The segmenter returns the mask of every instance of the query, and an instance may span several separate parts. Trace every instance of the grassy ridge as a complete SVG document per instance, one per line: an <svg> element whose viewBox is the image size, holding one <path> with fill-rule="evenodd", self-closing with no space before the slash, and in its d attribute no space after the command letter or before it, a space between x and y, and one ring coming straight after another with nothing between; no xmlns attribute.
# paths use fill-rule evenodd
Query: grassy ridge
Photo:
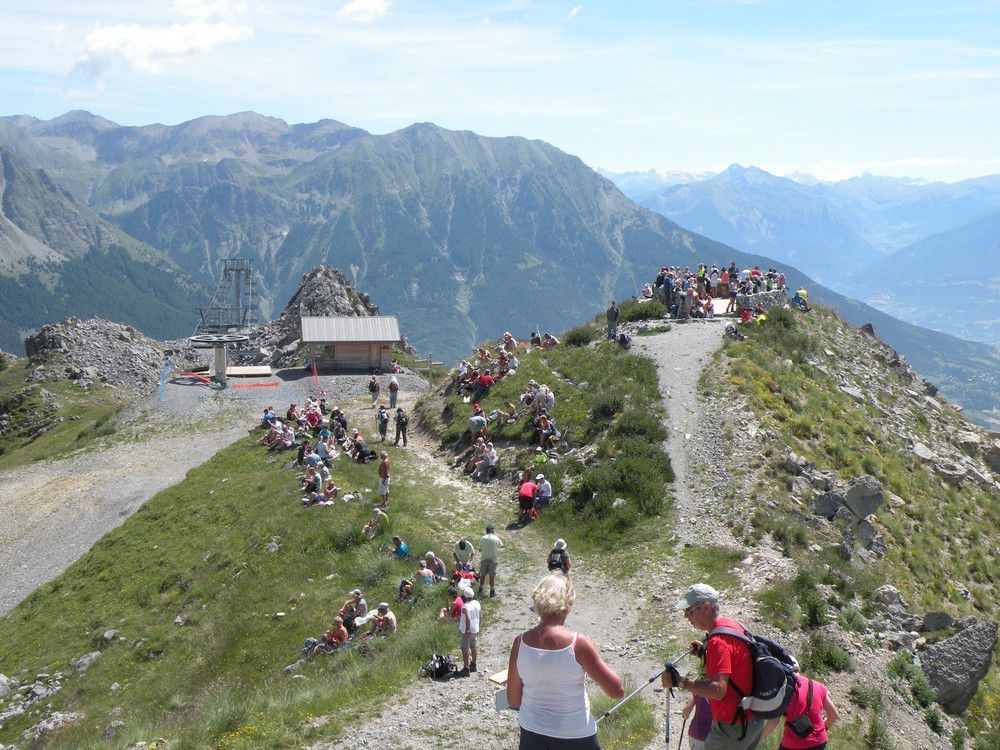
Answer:
<svg viewBox="0 0 1000 750"><path fill-rule="evenodd" d="M551 412L563 437L558 451L593 447L593 456L584 461L572 456L542 464L533 460L531 417L522 414L515 423L492 428L491 440L514 449L513 462L501 460L502 473L531 464L551 481L558 501L542 517L543 523L563 528L575 526L580 536L606 547L614 544L623 533L666 510L666 485L673 480L673 471L662 447L666 434L655 366L650 360L629 353L603 339L595 322L573 329L565 338L581 344L597 342L590 346L563 344L551 350L533 349L519 354L521 365L516 373L500 381L480 404L487 413L509 401L516 403L531 378L550 387L557 398ZM420 415L431 424L446 445L462 449L467 443L467 422L472 406L465 403L451 384L441 394L421 404Z"/></svg>
<svg viewBox="0 0 1000 750"><path fill-rule="evenodd" d="M963 615L998 616L996 555L1000 508L996 492L966 481L960 488L945 484L914 456L902 436L882 427L887 420L872 403L859 404L841 390L836 379L813 363L824 359L828 370L845 366L842 359L855 356L836 342L851 334L841 319L819 307L811 315L769 314L766 325L750 330L747 342L728 342L716 359L723 366L707 369L705 387L725 393L735 391L747 399L761 422L779 436L778 445L787 445L808 460L846 480L869 472L904 502L896 509L888 503L877 513L877 526L887 539L888 551L882 560L863 566L844 562L832 547L840 538L832 527L819 523L795 500L770 511L758 503L758 510L735 532L752 541L767 532L784 547L786 554L796 559L801 573L795 580L776 584L762 594L762 611L783 627L798 626L808 630L836 620L848 631L863 632L866 616L875 615L874 590L890 579L918 611L946 608ZM995 698L999 678L994 664L965 717L974 730L1000 726L1000 705ZM782 494L791 488L791 476L772 465L779 456L764 449L765 477L750 498L756 500L775 488ZM871 368L881 389L871 390L880 399L900 388L898 377L876 364ZM933 445L927 416L914 409L910 429ZM960 427L960 417L947 407L939 417L956 433ZM813 541L826 547L818 557L805 551ZM820 594L820 585L832 593Z"/></svg>
<svg viewBox="0 0 1000 750"><path fill-rule="evenodd" d="M180 747L216 746L229 748L297 745L320 736L334 735L353 708L371 704L415 677L416 669L435 650L454 648L454 627L435 623L436 609L444 602L436 589L412 608L394 605L401 629L394 637L378 643L371 652L316 659L301 670L308 681L288 681L280 669L296 659L303 640L326 629L351 587L361 586L371 607L381 600L393 602L399 578L411 574L416 564L394 562L384 550L392 533L401 534L415 552L433 548L441 554L452 534L477 532L479 528L441 530L433 511L457 502L455 489L435 485L419 475L418 458L390 447L397 476L389 525L371 542L363 542L359 529L370 514L370 503L303 509L283 457L268 456L247 439L225 450L189 474L185 481L160 493L55 580L42 586L0 622L0 671L9 674L63 671L67 683L52 699L55 709L84 711L87 721L60 734L53 747L98 747L109 710L123 705L125 725L116 745L163 735L178 739ZM333 471L338 486L374 489L375 465L361 466L340 460ZM11 741L38 718L21 717L10 720L0 732L0 741ZM75 674L69 661L95 649L103 654L84 674ZM325 727L309 729L302 723L316 714L332 717ZM102 644L101 635L115 628L126 641ZM275 554L264 550L273 537L281 546ZM109 690L113 681L122 686L116 694ZM172 624L179 614L184 626Z"/></svg>

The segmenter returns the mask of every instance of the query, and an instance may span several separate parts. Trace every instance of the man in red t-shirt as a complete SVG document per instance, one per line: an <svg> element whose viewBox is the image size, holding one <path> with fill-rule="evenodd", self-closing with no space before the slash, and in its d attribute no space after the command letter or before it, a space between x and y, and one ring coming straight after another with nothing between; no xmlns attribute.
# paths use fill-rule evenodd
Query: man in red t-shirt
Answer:
<svg viewBox="0 0 1000 750"><path fill-rule="evenodd" d="M765 721L747 712L738 711L742 697L751 693L753 667L749 645L736 638L725 634L709 638L704 647L700 641L691 642L691 653L704 655L706 677L699 679L677 676L672 679L670 670L664 675L663 682L665 687L675 686L708 699L713 719L712 728L705 743L705 750L754 750L760 743ZM718 628L727 628L743 633L745 629L736 621L720 615L718 592L708 584L696 584L688 588L676 607L694 627L707 633Z"/></svg>

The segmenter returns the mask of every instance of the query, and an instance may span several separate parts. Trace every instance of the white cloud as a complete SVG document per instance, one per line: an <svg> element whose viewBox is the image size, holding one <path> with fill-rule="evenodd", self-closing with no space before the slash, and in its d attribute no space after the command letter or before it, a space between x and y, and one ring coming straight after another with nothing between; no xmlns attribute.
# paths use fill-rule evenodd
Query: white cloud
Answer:
<svg viewBox="0 0 1000 750"><path fill-rule="evenodd" d="M567 20L572 20L577 17L581 10L582 10L582 6L578 5L572 7L567 16Z"/></svg>
<svg viewBox="0 0 1000 750"><path fill-rule="evenodd" d="M110 68L118 65L152 73L161 73L163 61L211 51L219 45L253 38L253 28L239 19L246 11L245 4L228 0L175 0L174 11L191 20L165 25L115 24L94 27L84 38L84 49L77 57L73 70L95 80Z"/></svg>
<svg viewBox="0 0 1000 750"><path fill-rule="evenodd" d="M366 23L372 22L386 16L392 0L351 0L337 12L337 17L344 20Z"/></svg>

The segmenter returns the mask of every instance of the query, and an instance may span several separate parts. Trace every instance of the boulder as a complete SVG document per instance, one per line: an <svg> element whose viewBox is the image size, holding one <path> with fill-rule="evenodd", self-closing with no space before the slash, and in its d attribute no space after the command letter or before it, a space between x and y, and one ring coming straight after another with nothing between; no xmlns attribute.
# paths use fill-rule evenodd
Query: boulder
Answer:
<svg viewBox="0 0 1000 750"><path fill-rule="evenodd" d="M805 459L790 450L784 455L782 463L784 469L791 474L796 475L803 473L810 465Z"/></svg>
<svg viewBox="0 0 1000 750"><path fill-rule="evenodd" d="M925 614L922 620L920 628L920 632L928 632L946 629L951 627L955 621L951 615L945 612L939 611L932 611Z"/></svg>
<svg viewBox="0 0 1000 750"><path fill-rule="evenodd" d="M4 674L0 673L0 698L5 696L17 685L16 681L5 676Z"/></svg>
<svg viewBox="0 0 1000 750"><path fill-rule="evenodd" d="M934 453L927 446L920 442L916 442L913 446L912 450L915 455L922 460L927 461L934 459Z"/></svg>
<svg viewBox="0 0 1000 750"><path fill-rule="evenodd" d="M937 412L941 412L942 408L941 403L934 397L929 395L925 395L923 400L926 405L932 409Z"/></svg>
<svg viewBox="0 0 1000 750"><path fill-rule="evenodd" d="M81 721L85 718L84 714L76 712L55 712L43 718L40 722L23 733L22 737L29 742L31 749L43 747L46 743L48 737L63 727Z"/></svg>
<svg viewBox="0 0 1000 750"><path fill-rule="evenodd" d="M862 520L855 530L856 537L859 544L866 549L870 549L877 533L874 527L866 520Z"/></svg>
<svg viewBox="0 0 1000 750"><path fill-rule="evenodd" d="M978 454L982 446L982 440L978 434L970 431L965 431L958 434L956 438L956 442L959 448L967 455L973 457Z"/></svg>
<svg viewBox="0 0 1000 750"><path fill-rule="evenodd" d="M865 401L865 395L860 389L853 386L841 386L840 390L859 404L863 404Z"/></svg>
<svg viewBox="0 0 1000 750"><path fill-rule="evenodd" d="M813 501L813 513L824 517L828 520L832 520L843 505L844 501L843 496L834 491L827 491L817 496Z"/></svg>
<svg viewBox="0 0 1000 750"><path fill-rule="evenodd" d="M115 719L102 731L101 739L106 742L111 741L125 725L124 721L120 719Z"/></svg>
<svg viewBox="0 0 1000 750"><path fill-rule="evenodd" d="M115 629L109 629L103 633L102 638L103 641L108 643L114 640L119 634L119 630Z"/></svg>
<svg viewBox="0 0 1000 750"><path fill-rule="evenodd" d="M888 607L894 607L905 608L905 604L902 599L900 592L893 586L887 584L878 588L875 593L876 600L880 603Z"/></svg>
<svg viewBox="0 0 1000 750"><path fill-rule="evenodd" d="M864 334L874 337L876 336L874 325L869 322L862 325L859 330Z"/></svg>
<svg viewBox="0 0 1000 750"><path fill-rule="evenodd" d="M846 492L844 500L846 506L860 519L865 519L879 508L884 501L881 484L871 475L865 475L853 481Z"/></svg>
<svg viewBox="0 0 1000 750"><path fill-rule="evenodd" d="M1000 474L1000 439L993 439L989 444L984 451L984 459L989 469L995 473Z"/></svg>
<svg viewBox="0 0 1000 750"><path fill-rule="evenodd" d="M951 461L941 461L934 465L935 472L949 484L956 487L960 487L967 477L968 472L965 468Z"/></svg>
<svg viewBox="0 0 1000 750"><path fill-rule="evenodd" d="M998 627L996 622L981 620L974 625L949 638L943 640L926 648L921 657L921 666L936 695L937 702L950 714L960 714L965 711L977 691L979 683L987 673L991 665L992 651L997 642Z"/></svg>
<svg viewBox="0 0 1000 750"><path fill-rule="evenodd" d="M86 671L102 654L98 651L94 651L86 654L71 662L72 665L77 671L82 672Z"/></svg>

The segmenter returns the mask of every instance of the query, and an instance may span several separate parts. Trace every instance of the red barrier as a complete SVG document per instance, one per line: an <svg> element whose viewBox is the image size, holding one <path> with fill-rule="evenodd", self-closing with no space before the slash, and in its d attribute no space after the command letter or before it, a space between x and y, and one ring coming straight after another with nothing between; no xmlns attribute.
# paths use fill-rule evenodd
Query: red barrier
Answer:
<svg viewBox="0 0 1000 750"><path fill-rule="evenodd" d="M233 388L244 388L267 387L277 387L281 385L281 381L272 381L270 382L257 383L241 384L237 384L230 386Z"/></svg>
<svg viewBox="0 0 1000 750"><path fill-rule="evenodd" d="M315 361L313 361L312 366L312 372L313 378L319 393L322 395L326 395L326 392L321 383L318 377L317 369Z"/></svg>
<svg viewBox="0 0 1000 750"><path fill-rule="evenodd" d="M192 377L197 379L203 382L211 384L212 380L198 373L185 371L179 371L174 373L175 376L181 376Z"/></svg>

